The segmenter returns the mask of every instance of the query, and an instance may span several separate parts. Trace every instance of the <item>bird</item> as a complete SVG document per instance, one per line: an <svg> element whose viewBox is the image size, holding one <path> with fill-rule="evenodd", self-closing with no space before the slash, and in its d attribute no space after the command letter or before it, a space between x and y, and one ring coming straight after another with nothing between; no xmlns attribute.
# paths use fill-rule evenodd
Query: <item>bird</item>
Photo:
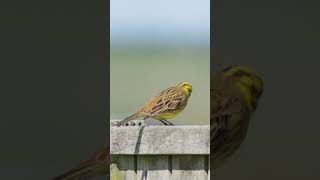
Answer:
<svg viewBox="0 0 320 180"><path fill-rule="evenodd" d="M54 180L85 180L96 177L101 176L107 176L108 179L110 179L109 168L110 157L109 152L109 145L105 144L103 146L99 148L97 152L96 152L88 159L82 162L73 168L60 175L53 178L51 179Z"/></svg>
<svg viewBox="0 0 320 180"><path fill-rule="evenodd" d="M258 105L258 102L263 92L264 87L262 79L254 69L250 67L241 65L235 65L233 66L229 66L214 74L210 81L210 105L211 103L210 112L210 163L213 169L220 167L225 162L234 154L244 140L246 136L250 119L253 114L256 110Z"/></svg>
<svg viewBox="0 0 320 180"><path fill-rule="evenodd" d="M175 125L170 122L166 120L173 118L181 112L187 106L188 100L191 95L192 91L192 85L187 82L181 82L175 86L166 89L161 92L150 100L135 113L134 114L115 124L115 126L120 126L128 122L139 118L143 118L143 120L150 118L161 121L165 125Z"/></svg>

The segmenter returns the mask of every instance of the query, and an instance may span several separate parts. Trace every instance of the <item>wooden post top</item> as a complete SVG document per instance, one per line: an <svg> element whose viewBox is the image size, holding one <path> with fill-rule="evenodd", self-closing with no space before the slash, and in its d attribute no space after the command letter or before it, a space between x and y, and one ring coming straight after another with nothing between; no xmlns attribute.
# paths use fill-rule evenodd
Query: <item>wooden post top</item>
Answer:
<svg viewBox="0 0 320 180"><path fill-rule="evenodd" d="M111 126L110 129L111 136L110 137L110 153L114 155L118 155L122 154L129 155L162 155L166 154L171 155L183 154L196 155L210 155L210 125L187 125L179 126L150 125L148 126L120 126L122 127Z"/></svg>

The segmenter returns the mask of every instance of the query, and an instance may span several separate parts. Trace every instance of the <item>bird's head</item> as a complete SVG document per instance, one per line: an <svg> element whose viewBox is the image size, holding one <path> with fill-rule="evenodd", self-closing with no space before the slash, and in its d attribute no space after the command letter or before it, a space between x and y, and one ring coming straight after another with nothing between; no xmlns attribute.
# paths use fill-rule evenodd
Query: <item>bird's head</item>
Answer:
<svg viewBox="0 0 320 180"><path fill-rule="evenodd" d="M233 84L238 87L235 87L240 90L240 92L243 96L251 111L255 111L259 99L263 92L263 81L260 76L256 73L256 71L249 67L237 65L238 66L232 66L225 68L222 72L223 76L231 79Z"/></svg>
<svg viewBox="0 0 320 180"><path fill-rule="evenodd" d="M177 85L184 90L187 94L189 97L191 95L192 91L192 85L190 83L186 82L182 82Z"/></svg>

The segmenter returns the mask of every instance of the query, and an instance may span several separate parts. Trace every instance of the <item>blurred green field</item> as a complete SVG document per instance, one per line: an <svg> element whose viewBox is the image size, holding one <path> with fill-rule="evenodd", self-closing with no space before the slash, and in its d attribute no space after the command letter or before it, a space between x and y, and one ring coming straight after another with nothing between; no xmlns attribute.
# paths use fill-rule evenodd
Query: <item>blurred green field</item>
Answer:
<svg viewBox="0 0 320 180"><path fill-rule="evenodd" d="M170 86L174 86L182 81L189 81L193 86L193 91L188 104L184 111L175 118L170 121L176 124L209 124L209 100L210 94L209 90L210 84L210 55L209 48L196 48L188 47L184 48L162 47L137 47L133 48L111 48L110 65L110 108L111 119L122 119L132 114L153 96Z"/></svg>

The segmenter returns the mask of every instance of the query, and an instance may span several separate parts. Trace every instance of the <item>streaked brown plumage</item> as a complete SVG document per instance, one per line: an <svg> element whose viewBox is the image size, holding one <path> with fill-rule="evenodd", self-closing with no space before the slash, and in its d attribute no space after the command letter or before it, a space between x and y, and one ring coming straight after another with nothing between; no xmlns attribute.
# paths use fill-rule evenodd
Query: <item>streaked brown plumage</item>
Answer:
<svg viewBox="0 0 320 180"><path fill-rule="evenodd" d="M187 103L192 91L192 85L186 82L181 82L177 86L171 87L161 92L159 95L155 96L150 100L141 108L136 113L121 121L116 124L118 127L132 120L140 118L144 120L148 118L152 118L160 121L166 125L174 125L166 120L174 117L178 114L186 107Z"/></svg>
<svg viewBox="0 0 320 180"><path fill-rule="evenodd" d="M213 77L211 79L210 96L211 105L210 128L210 134L211 138L210 143L210 149L211 165L216 168L233 154L244 140L247 133L250 117L256 109L258 101L263 91L263 83L261 79L253 69L243 66L231 66L219 72Z"/></svg>

